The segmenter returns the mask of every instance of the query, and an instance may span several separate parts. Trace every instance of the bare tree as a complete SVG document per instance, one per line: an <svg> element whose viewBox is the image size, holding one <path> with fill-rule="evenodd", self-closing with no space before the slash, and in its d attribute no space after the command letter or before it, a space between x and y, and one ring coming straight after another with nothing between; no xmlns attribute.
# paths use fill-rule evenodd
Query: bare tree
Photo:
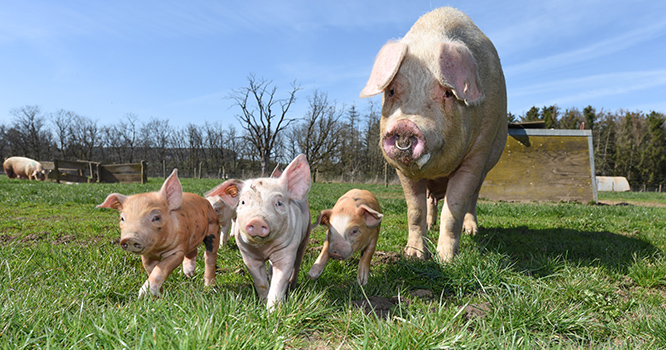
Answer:
<svg viewBox="0 0 666 350"><path fill-rule="evenodd" d="M315 90L312 96L308 98L309 104L309 108L304 118L304 122L294 127L290 135L292 146L291 153L304 153L312 167L331 168L335 161L339 159L340 143L342 137L340 132L342 124L339 121L343 113L344 108L338 109L334 103L329 103L327 94ZM295 143L297 147L293 147Z"/></svg>
<svg viewBox="0 0 666 350"><path fill-rule="evenodd" d="M300 90L300 86L293 82L291 91L285 99L276 98L277 87L272 85L272 81L257 78L251 74L248 78L249 85L245 87L234 90L230 97L242 112L236 116L245 131L243 138L252 145L260 161L262 176L266 176L271 158L277 145L279 134L295 120L286 118L287 113L296 98L296 93Z"/></svg>
<svg viewBox="0 0 666 350"><path fill-rule="evenodd" d="M74 141L74 154L78 159L87 160L92 160L95 147L100 147L101 131L97 121L80 115L75 115L72 124L72 133Z"/></svg>
<svg viewBox="0 0 666 350"><path fill-rule="evenodd" d="M12 109L9 113L15 117L14 125L15 133L12 141L18 149L23 155L40 160L44 157L50 156L50 150L52 135L49 130L45 128L45 119L41 114L41 107L34 105L28 105L23 107Z"/></svg>
<svg viewBox="0 0 666 350"><path fill-rule="evenodd" d="M125 116L125 120L121 121L120 126L116 129L120 136L123 142L123 147L126 153L128 153L128 160L131 164L134 160L134 153L138 143L138 116L133 113L127 113Z"/></svg>
<svg viewBox="0 0 666 350"><path fill-rule="evenodd" d="M73 144L73 132L72 123L75 116L74 112L61 109L51 114L51 120L54 126L57 146L63 159L67 159L70 155Z"/></svg>

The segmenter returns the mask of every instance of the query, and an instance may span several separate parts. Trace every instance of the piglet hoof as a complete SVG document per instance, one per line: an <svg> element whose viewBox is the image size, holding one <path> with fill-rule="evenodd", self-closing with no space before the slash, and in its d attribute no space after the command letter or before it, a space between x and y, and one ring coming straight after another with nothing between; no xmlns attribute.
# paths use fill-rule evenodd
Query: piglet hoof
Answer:
<svg viewBox="0 0 666 350"><path fill-rule="evenodd" d="M359 266L359 269L357 277L357 281L359 285L364 286L367 284L369 275L369 270L367 267Z"/></svg>
<svg viewBox="0 0 666 350"><path fill-rule="evenodd" d="M188 277L193 277L195 273L196 263L193 261L189 261L187 260L183 262L183 273Z"/></svg>
<svg viewBox="0 0 666 350"><path fill-rule="evenodd" d="M308 279L313 280L317 279L321 274L323 271L323 267L317 265L313 265L313 266L310 270L307 275Z"/></svg>

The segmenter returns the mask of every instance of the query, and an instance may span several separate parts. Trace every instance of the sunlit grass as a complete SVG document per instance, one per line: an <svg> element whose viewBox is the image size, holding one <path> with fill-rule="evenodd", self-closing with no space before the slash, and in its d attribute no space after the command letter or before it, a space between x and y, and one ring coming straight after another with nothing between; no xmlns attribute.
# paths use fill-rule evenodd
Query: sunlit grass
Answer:
<svg viewBox="0 0 666 350"><path fill-rule="evenodd" d="M446 348L661 348L666 346L666 305L665 208L660 206L661 194L604 194L599 197L635 205L594 205L570 203L502 203L482 201L479 206L480 233L462 237L459 257L445 265L435 259L424 261L404 259L400 254L406 243L406 208L400 186L337 184L314 184L309 195L312 219L322 210L332 207L339 196L354 187L370 189L378 197L385 215L368 285L361 287L356 283L358 256L348 261L331 261L319 279L311 281L304 278L316 257L325 234L323 228L315 229L301 272L299 285L276 311L270 314L257 298L234 241L220 250L215 287L204 287L202 258L192 279L185 277L179 268L164 282L165 295L159 299L137 299L138 291L146 277L139 258L118 249L118 212L94 208L111 192L130 194L160 189L163 179L151 178L148 184L86 184L70 185L12 180L0 176L0 349L63 348L191 349L198 348L264 349L283 348L368 348L391 349ZM185 191L201 194L221 182L214 179L181 179ZM358 307L364 300L385 305L368 314ZM428 233L432 250L438 234L438 227Z"/></svg>

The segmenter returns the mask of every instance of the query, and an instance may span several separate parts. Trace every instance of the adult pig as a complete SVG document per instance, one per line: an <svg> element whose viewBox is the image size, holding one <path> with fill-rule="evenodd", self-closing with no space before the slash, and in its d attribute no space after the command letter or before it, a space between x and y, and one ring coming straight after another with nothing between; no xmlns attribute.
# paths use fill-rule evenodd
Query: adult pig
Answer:
<svg viewBox="0 0 666 350"><path fill-rule="evenodd" d="M258 178L244 181L236 180L227 180L209 195L218 195L226 202L236 208L237 218L232 230L244 262L252 277L256 291L261 299L266 299L268 309L273 310L277 304L283 300L289 287L294 288L297 282L298 274L310 233L310 214L307 198L307 194L310 188L310 170L305 156L301 154L292 161L278 177ZM270 286L267 277L266 261L269 261L272 269L272 276ZM234 196L235 191L239 194Z"/></svg>
<svg viewBox="0 0 666 350"><path fill-rule="evenodd" d="M176 168L172 173L165 181L159 191L126 196L118 193L111 193L98 208L111 208L119 211L121 233L120 246L128 252L141 255L144 268L149 276L139 292L140 298L149 292L154 296L160 296L164 280L183 262L183 273L190 278L194 275L198 246L203 242L205 246L205 269L204 278L206 287L214 283L215 267L219 242L219 229L218 216L206 199L193 193L183 193Z"/></svg>
<svg viewBox="0 0 666 350"><path fill-rule="evenodd" d="M44 181L46 172L43 168L40 162L26 157L13 156L6 159L3 163L3 169L6 175L10 178L14 178Z"/></svg>
<svg viewBox="0 0 666 350"><path fill-rule="evenodd" d="M380 145L387 161L396 168L406 197L409 235L405 252L407 256L425 257L424 239L426 235L426 190L430 191L434 199L444 199L437 251L444 262L458 253L460 234L463 229L472 234L477 233L476 205L479 191L486 174L499 160L507 139L506 86L498 55L492 43L466 15L454 8L440 8L422 16L402 39L388 42L379 51L369 79L359 97L372 96L383 92L382 116L380 123Z"/></svg>
<svg viewBox="0 0 666 350"><path fill-rule="evenodd" d="M368 280L371 260L375 250L379 234L380 226L383 215L378 201L372 193L366 190L352 189L340 197L333 208L321 211L312 227L313 228L321 224L328 227L327 236L320 254L313 266L307 275L311 279L318 278L327 264L329 257L334 259L347 260L357 252L361 252L357 280L360 285L365 285Z"/></svg>

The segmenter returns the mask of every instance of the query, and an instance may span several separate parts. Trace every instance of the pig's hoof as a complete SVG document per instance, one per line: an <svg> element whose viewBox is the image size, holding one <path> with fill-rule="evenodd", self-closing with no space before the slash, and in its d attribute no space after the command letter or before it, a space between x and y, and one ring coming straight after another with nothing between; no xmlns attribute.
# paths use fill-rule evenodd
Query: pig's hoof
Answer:
<svg viewBox="0 0 666 350"><path fill-rule="evenodd" d="M367 284L369 275L369 270L367 269L359 268L358 276L357 277L357 281L359 285L364 286Z"/></svg>
<svg viewBox="0 0 666 350"><path fill-rule="evenodd" d="M420 249L410 246L409 246L405 248L404 253L405 257L411 258L422 259L426 259L428 258L428 254L424 250Z"/></svg>
<svg viewBox="0 0 666 350"><path fill-rule="evenodd" d="M463 227L463 231L468 234L473 236L477 234L478 232L478 226L476 222L464 222Z"/></svg>

